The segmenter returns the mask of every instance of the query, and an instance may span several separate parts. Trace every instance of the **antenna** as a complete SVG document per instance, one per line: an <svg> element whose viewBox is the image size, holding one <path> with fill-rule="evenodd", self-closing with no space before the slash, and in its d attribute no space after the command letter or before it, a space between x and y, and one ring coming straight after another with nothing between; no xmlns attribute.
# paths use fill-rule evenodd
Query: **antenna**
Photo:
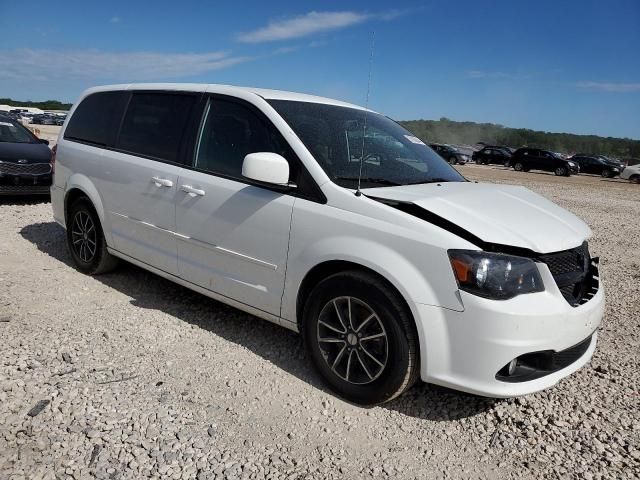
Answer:
<svg viewBox="0 0 640 480"><path fill-rule="evenodd" d="M371 35L370 56L369 61L368 76L367 89L364 120L362 146L358 178L357 189L355 195L360 197L361 193L361 182L363 163L364 160L365 144L367 125L368 110L370 93L371 79L372 65L374 49L374 45L375 31L371 31Z"/></svg>

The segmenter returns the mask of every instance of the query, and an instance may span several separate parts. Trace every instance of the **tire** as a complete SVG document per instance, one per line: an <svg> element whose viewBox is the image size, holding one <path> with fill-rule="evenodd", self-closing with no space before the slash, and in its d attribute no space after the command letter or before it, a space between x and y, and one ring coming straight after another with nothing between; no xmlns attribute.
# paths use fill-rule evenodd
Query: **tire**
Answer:
<svg viewBox="0 0 640 480"><path fill-rule="evenodd" d="M569 172L567 168L565 167L557 167L554 171L555 175L558 176L569 176Z"/></svg>
<svg viewBox="0 0 640 480"><path fill-rule="evenodd" d="M476 159L475 162L477 165L481 165L482 164L482 160L480 159Z"/></svg>
<svg viewBox="0 0 640 480"><path fill-rule="evenodd" d="M448 163L449 163L453 165L455 165L457 162L457 160L455 156L451 156L450 158L449 156Z"/></svg>
<svg viewBox="0 0 640 480"><path fill-rule="evenodd" d="M354 403L365 406L377 405L394 399L413 385L419 376L419 346L414 322L406 306L394 291L382 280L370 274L354 270L337 273L321 281L313 290L305 303L302 328L305 342L316 369L330 387L340 396Z"/></svg>
<svg viewBox="0 0 640 480"><path fill-rule="evenodd" d="M66 227L66 240L68 250L77 269L83 273L91 275L96 275L108 272L114 269L119 260L108 252L102 228L97 214L89 198L83 197L76 200L69 209Z"/></svg>
<svg viewBox="0 0 640 480"><path fill-rule="evenodd" d="M609 170L603 169L601 173L601 176L604 178L612 178L612 176L613 176Z"/></svg>
<svg viewBox="0 0 640 480"><path fill-rule="evenodd" d="M640 184L640 175L632 175L629 179L630 182L636 184Z"/></svg>
<svg viewBox="0 0 640 480"><path fill-rule="evenodd" d="M524 169L524 165L520 162L516 162L513 167L515 171L523 171Z"/></svg>
<svg viewBox="0 0 640 480"><path fill-rule="evenodd" d="M509 160L505 160L503 163L503 166L508 168L510 166L510 162Z"/></svg>

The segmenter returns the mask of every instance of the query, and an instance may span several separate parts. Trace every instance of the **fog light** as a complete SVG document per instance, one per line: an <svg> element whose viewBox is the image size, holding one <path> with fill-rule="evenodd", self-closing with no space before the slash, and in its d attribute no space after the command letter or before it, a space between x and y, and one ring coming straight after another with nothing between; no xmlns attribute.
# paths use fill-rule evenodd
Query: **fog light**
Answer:
<svg viewBox="0 0 640 480"><path fill-rule="evenodd" d="M517 359L513 359L508 365L508 374L509 376L513 375L516 369L517 365Z"/></svg>

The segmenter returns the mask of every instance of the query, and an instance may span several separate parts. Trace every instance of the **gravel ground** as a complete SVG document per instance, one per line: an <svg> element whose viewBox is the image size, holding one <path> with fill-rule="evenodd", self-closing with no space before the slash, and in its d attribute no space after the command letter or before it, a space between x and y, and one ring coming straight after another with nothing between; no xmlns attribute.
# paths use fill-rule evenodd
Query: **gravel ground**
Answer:
<svg viewBox="0 0 640 480"><path fill-rule="evenodd" d="M583 217L595 230L590 250L601 257L607 292L607 308L596 353L590 364L549 391L511 400L484 399L422 384L388 405L369 409L356 407L333 396L314 373L295 334L206 298L125 263L114 273L93 278L75 272L65 251L62 229L54 223L48 202L0 199L0 479L104 478L110 479L309 478L639 478L640 470L639 314L640 310L640 187L588 176L565 178L474 165L460 168L469 179L524 184Z"/></svg>

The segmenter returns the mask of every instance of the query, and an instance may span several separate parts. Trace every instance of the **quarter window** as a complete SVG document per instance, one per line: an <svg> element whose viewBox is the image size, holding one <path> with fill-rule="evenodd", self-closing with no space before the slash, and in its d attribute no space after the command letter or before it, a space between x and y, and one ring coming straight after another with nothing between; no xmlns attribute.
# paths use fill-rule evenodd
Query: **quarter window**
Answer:
<svg viewBox="0 0 640 480"><path fill-rule="evenodd" d="M192 95L169 93L134 93L127 109L116 147L121 150L131 153L178 163L181 141L191 109L195 103L196 97Z"/></svg>
<svg viewBox="0 0 640 480"><path fill-rule="evenodd" d="M120 122L127 99L127 93L120 91L94 93L88 96L80 103L74 112L64 133L64 138L101 146L106 146L112 143L117 128Z"/></svg>
<svg viewBox="0 0 640 480"><path fill-rule="evenodd" d="M289 160L290 168L296 166L290 161L292 157L288 145L276 129L261 118L246 106L235 102L217 99L212 99L206 109L206 116L201 131L195 157L195 167L209 172L242 179L242 166L245 156L250 153L265 152L277 153ZM291 172L290 177L295 179L295 173Z"/></svg>

